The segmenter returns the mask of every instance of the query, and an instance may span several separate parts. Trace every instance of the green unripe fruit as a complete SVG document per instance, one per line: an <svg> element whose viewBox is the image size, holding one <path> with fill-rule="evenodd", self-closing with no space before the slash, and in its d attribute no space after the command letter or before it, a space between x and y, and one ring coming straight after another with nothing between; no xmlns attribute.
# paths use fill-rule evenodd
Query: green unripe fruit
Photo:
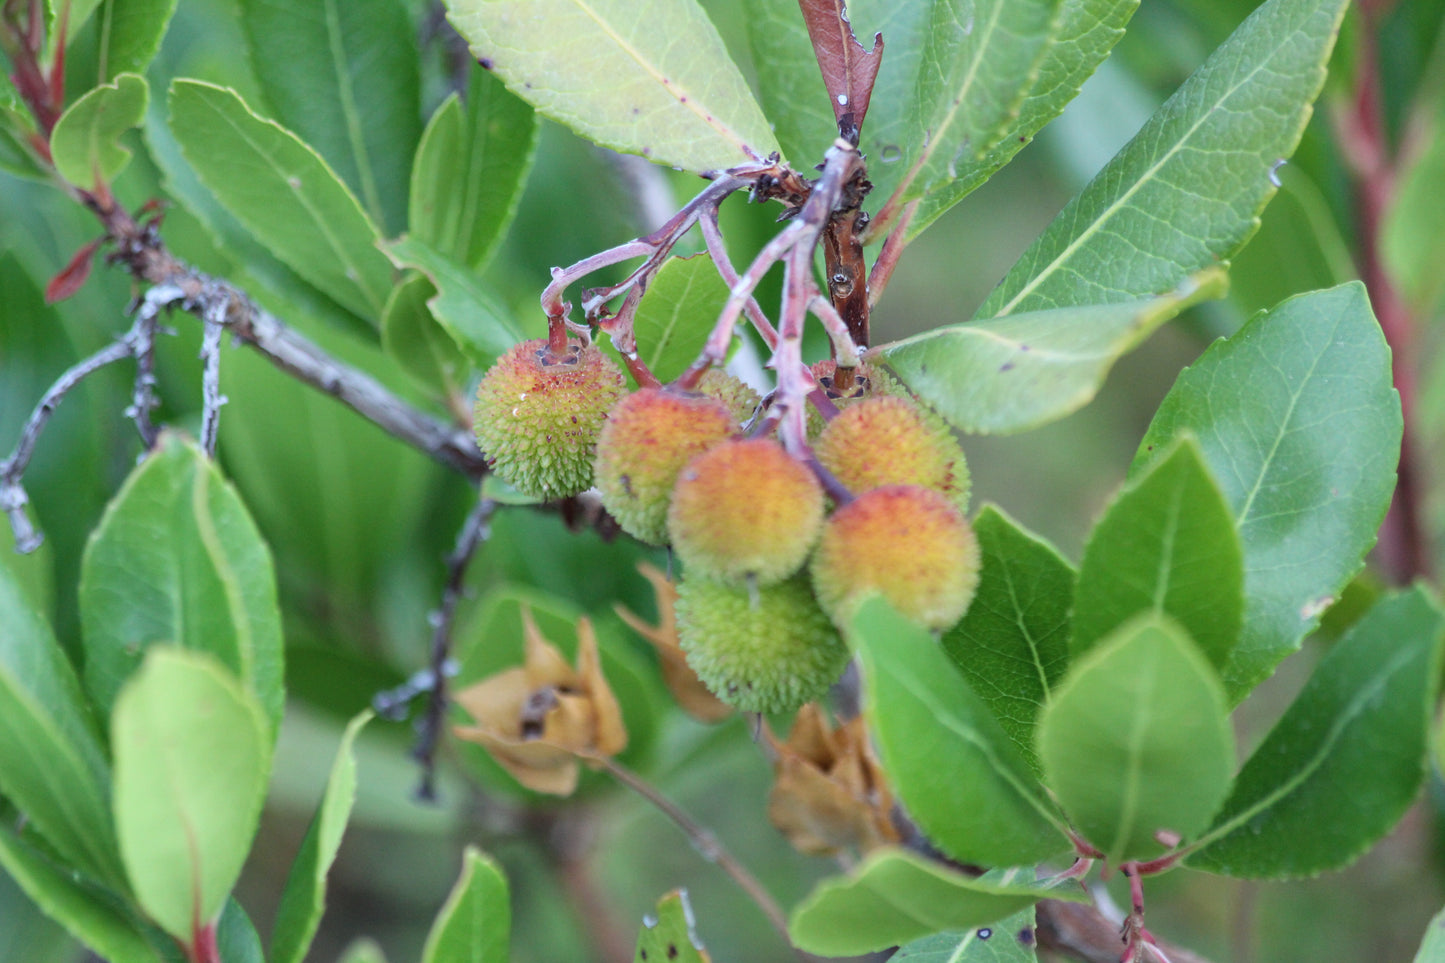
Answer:
<svg viewBox="0 0 1445 963"><path fill-rule="evenodd" d="M753 591L733 588L692 576L681 581L676 611L681 645L689 664L714 695L742 710L760 712L782 712L822 697L844 669L850 653L815 600L805 578L799 577Z"/></svg>
<svg viewBox="0 0 1445 963"><path fill-rule="evenodd" d="M964 615L977 589L981 561L977 541L966 519L948 499L934 490L912 485L895 485L872 489L836 511L826 523L811 564L813 585L820 604L839 626L846 626L864 599L877 591L901 614L932 630L945 631Z"/></svg>
<svg viewBox="0 0 1445 963"><path fill-rule="evenodd" d="M690 460L730 437L735 429L734 420L723 403L712 398L657 389L642 389L621 399L609 412L596 446L595 475L604 506L626 532L646 543L658 545L667 543L667 511L678 474Z"/></svg>
<svg viewBox="0 0 1445 963"><path fill-rule="evenodd" d="M735 424L741 425L752 419L761 401L761 395L749 385L720 369L710 367L703 375L698 384L698 391L723 403L731 414Z"/></svg>
<svg viewBox="0 0 1445 963"><path fill-rule="evenodd" d="M884 485L907 484L920 485L946 495L962 512L967 506L970 479L962 450L951 432L932 423L913 401L898 396L880 395L863 399L844 408L823 430L814 447L817 458L851 493L859 494Z"/></svg>
<svg viewBox="0 0 1445 963"><path fill-rule="evenodd" d="M626 390L626 379L621 369L594 346L569 340L566 351L555 357L548 348L546 338L521 342L496 361L480 382L474 413L474 429L479 444L500 477L525 494L549 500L574 495L592 487L594 446L608 410Z"/></svg>
<svg viewBox="0 0 1445 963"><path fill-rule="evenodd" d="M777 583L800 569L817 537L824 511L824 494L812 471L790 456L775 440L765 439L729 440L692 459L678 475L668 515L668 528L674 548L689 574L737 586L751 580L757 585Z"/></svg>

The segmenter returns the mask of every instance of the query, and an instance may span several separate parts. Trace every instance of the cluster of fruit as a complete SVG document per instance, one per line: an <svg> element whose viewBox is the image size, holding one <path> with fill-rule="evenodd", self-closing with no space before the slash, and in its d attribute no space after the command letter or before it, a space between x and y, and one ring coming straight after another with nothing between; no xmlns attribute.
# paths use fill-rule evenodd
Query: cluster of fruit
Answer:
<svg viewBox="0 0 1445 963"><path fill-rule="evenodd" d="M690 666L717 696L746 711L782 711L820 697L838 676L849 657L839 634L865 597L880 592L897 610L932 630L943 631L961 619L977 588L978 546L964 514L969 484L963 453L949 430L883 372L863 373L848 392L833 391L832 362L816 364L813 375L839 408L835 417L817 423L810 464L792 455L775 438L742 432L759 401L755 392L721 372L709 371L694 392L652 387L630 392L622 370L594 346L572 341L559 353L541 339L520 343L496 363L480 384L475 414L476 437L500 476L525 493L544 498L567 497L598 486L603 504L627 533L648 544L671 545L684 570L678 598L679 632Z"/></svg>

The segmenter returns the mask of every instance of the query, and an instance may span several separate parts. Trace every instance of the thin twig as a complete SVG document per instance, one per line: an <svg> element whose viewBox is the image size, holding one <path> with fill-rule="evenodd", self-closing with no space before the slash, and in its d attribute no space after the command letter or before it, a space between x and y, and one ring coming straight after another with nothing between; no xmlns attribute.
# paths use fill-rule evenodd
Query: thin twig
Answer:
<svg viewBox="0 0 1445 963"><path fill-rule="evenodd" d="M131 404L125 413L134 421L145 450L154 447L159 431L149 416L159 403L155 395L155 340L159 330L159 316L161 311L182 299L182 291L171 285L160 285L147 291L141 300L136 312L137 318L134 329L137 338L134 348L137 365Z"/></svg>
<svg viewBox="0 0 1445 963"><path fill-rule="evenodd" d="M645 799L674 823L686 835L693 846L704 859L714 863L731 877L759 908L787 943L792 945L785 916L781 908L762 885L723 845L710 830L700 824L658 790L635 773L610 758L588 758Z"/></svg>
<svg viewBox="0 0 1445 963"><path fill-rule="evenodd" d="M920 201L914 200L904 207L897 225L888 235L868 277L868 305L870 309L875 307L885 291L907 242L906 235Z"/></svg>
<svg viewBox="0 0 1445 963"><path fill-rule="evenodd" d="M203 362L202 386L203 390L203 412L200 444L207 457L214 459L219 425L220 407L228 401L220 392L220 352L229 300L222 298L204 312L204 331L200 357Z"/></svg>

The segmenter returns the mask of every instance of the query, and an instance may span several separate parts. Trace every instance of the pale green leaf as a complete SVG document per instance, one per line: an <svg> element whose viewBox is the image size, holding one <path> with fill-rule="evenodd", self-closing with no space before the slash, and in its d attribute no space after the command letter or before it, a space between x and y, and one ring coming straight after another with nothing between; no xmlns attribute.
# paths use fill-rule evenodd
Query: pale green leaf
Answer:
<svg viewBox="0 0 1445 963"><path fill-rule="evenodd" d="M1419 950L1414 958L1414 963L1445 963L1445 909L1433 917L1427 927Z"/></svg>
<svg viewBox="0 0 1445 963"><path fill-rule="evenodd" d="M978 311L980 318L1073 305L1108 303L1167 291L1188 274L1229 259L1258 228L1259 214L1275 190L1271 174L1276 163L1294 151L1318 93L1345 4L1344 0L1268 0L1184 83L1119 154L1072 200L1011 270Z"/></svg>
<svg viewBox="0 0 1445 963"><path fill-rule="evenodd" d="M650 282L634 319L634 328L639 356L659 380L665 383L673 380L698 358L717 318L729 295L728 286L722 281L710 256L704 253L686 258L669 258Z"/></svg>
<svg viewBox="0 0 1445 963"><path fill-rule="evenodd" d="M257 824L270 770L270 741L266 719L254 696L209 655L156 646L116 699L111 731L115 766L115 819L123 859L138 903L157 924L181 941L193 942L197 927L216 921L246 858Z"/></svg>
<svg viewBox="0 0 1445 963"><path fill-rule="evenodd" d="M56 123L50 138L50 150L57 171L61 177L80 188L92 190L111 183L129 163L131 152L119 143L120 136L141 123L147 107L149 91L144 77L133 74L121 74L111 82L92 89L69 107Z"/></svg>
<svg viewBox="0 0 1445 963"><path fill-rule="evenodd" d="M1394 487L1401 434L1400 402L1391 382L1391 353L1371 312L1363 286L1355 283L1295 297L1254 318L1230 339L1216 342L1179 379L1159 408L1129 471L1137 477L1161 449L1185 432L1193 434L1233 514L1244 553L1246 603L1243 635L1223 675L1232 701L1239 701L1318 624L1319 616L1358 571L1382 521Z"/></svg>
<svg viewBox="0 0 1445 963"><path fill-rule="evenodd" d="M997 963L1036 963L1035 906L1031 906L988 926L937 933L912 942L902 947L889 959L891 963Z"/></svg>
<svg viewBox="0 0 1445 963"><path fill-rule="evenodd" d="M694 0L532 0L523 7L505 0L448 0L449 17L485 67L495 70L511 90L545 114L600 144L688 170L703 172L728 168L778 150L776 140L715 28Z"/></svg>
<svg viewBox="0 0 1445 963"><path fill-rule="evenodd" d="M383 310L381 322L383 348L432 396L441 396L457 391L465 384L470 364L454 339L434 318L428 303L438 293L430 278L412 272L395 287Z"/></svg>
<svg viewBox="0 0 1445 963"><path fill-rule="evenodd" d="M1309 876L1347 866L1393 827L1416 796L1426 769L1427 736L1439 683L1440 650L1445 619L1424 589L1417 588L1383 599L1325 655L1303 690L1240 771L1234 789L1187 865L1233 876L1276 879Z"/></svg>
<svg viewBox="0 0 1445 963"><path fill-rule="evenodd" d="M1063 684L1054 693L1039 722L1038 746L1047 781L1076 829L1114 865L1157 855L1168 848L1156 835L1164 831L1188 839L1204 828L1229 789L1234 763L1234 746L1223 689L1216 673L1190 639L1168 618L1149 614L1126 623L1072 667Z"/></svg>
<svg viewBox="0 0 1445 963"><path fill-rule="evenodd" d="M237 675L265 709L273 734L280 721L284 696L282 632L271 555L238 495L193 442L168 432L117 493L92 537L83 560L79 596L84 635L86 687L102 711L109 711L120 689L154 644L175 645L212 654Z"/></svg>
<svg viewBox="0 0 1445 963"><path fill-rule="evenodd" d="M1432 309L1445 291L1445 274L1439 267L1445 260L1445 197L1438 188L1445 180L1445 122L1437 121L1429 128L1429 138L1424 148L1405 169L1392 196L1380 232L1381 254L1392 277L1412 303L1422 310Z"/></svg>
<svg viewBox="0 0 1445 963"><path fill-rule="evenodd" d="M187 160L217 199L263 243L305 279L360 316L376 322L392 286L390 262L375 246L380 234L352 194L314 150L278 124L257 116L234 91L198 81L178 80L172 83L169 101L171 129Z"/></svg>
<svg viewBox="0 0 1445 963"><path fill-rule="evenodd" d="M419 56L407 5L401 0L242 0L239 6L254 71L276 121L318 152L361 201L372 220L389 234L399 233L405 224L411 158L421 134Z"/></svg>
<svg viewBox="0 0 1445 963"><path fill-rule="evenodd" d="M369 938L361 938L350 943L338 959L338 963L386 963L386 958L379 944Z"/></svg>
<svg viewBox="0 0 1445 963"><path fill-rule="evenodd" d="M1035 428L1074 412L1093 399L1114 363L1187 306L1223 295L1226 275L1218 268L1199 272L1163 296L1120 303L1059 308L946 326L875 348L868 355L892 368L911 390L954 426L968 432L1008 434Z"/></svg>
<svg viewBox="0 0 1445 963"><path fill-rule="evenodd" d="M103 0L96 11L97 30L99 36L98 73L101 82L109 82L122 73L144 74L159 50L178 0Z"/></svg>
<svg viewBox="0 0 1445 963"><path fill-rule="evenodd" d="M462 353L481 369L486 369L501 355L524 338L521 328L511 311L470 270L432 249L420 240L408 237L386 245L386 251L398 266L418 270L428 277L438 292L426 302L433 318L452 338Z"/></svg>
<svg viewBox="0 0 1445 963"><path fill-rule="evenodd" d="M510 900L506 878L494 861L472 846L464 851L462 872L434 922L423 948L421 963L507 963L511 921Z"/></svg>
<svg viewBox="0 0 1445 963"><path fill-rule="evenodd" d="M662 897L656 905L656 912L645 917L638 936L634 963L662 963L669 960L678 963L710 963L702 942L695 931L693 911L686 890L676 890Z"/></svg>

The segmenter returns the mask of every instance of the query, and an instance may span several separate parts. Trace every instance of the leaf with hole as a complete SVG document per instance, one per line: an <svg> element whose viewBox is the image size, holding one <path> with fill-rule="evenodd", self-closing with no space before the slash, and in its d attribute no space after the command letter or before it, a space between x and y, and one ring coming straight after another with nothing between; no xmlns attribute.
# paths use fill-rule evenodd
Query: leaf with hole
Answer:
<svg viewBox="0 0 1445 963"><path fill-rule="evenodd" d="M113 182L129 163L132 152L118 143L121 135L140 124L145 114L149 97L148 85L142 76L127 73L117 76L113 81L90 90L69 107L56 123L48 142L57 173L67 181L82 189L96 191Z"/></svg>
<svg viewBox="0 0 1445 963"><path fill-rule="evenodd" d="M646 916L639 930L633 963L710 963L710 957L696 933L693 910L686 890L675 890L658 900L655 912Z"/></svg>

